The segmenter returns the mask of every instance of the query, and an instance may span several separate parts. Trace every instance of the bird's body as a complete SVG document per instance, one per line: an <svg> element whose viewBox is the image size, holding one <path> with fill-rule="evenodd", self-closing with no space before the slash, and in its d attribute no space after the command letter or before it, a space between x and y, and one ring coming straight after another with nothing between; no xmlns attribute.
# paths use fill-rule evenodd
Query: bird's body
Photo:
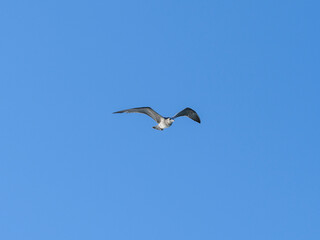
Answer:
<svg viewBox="0 0 320 240"><path fill-rule="evenodd" d="M147 107L139 107L141 108L136 108L128 109L120 111L113 113L125 113L123 112L130 113L142 113L147 115L154 119L154 120L159 124L153 127L153 128L157 130L162 130L166 128L170 127L175 120L173 119L182 116L186 116L199 123L200 123L200 119L196 112L190 108L186 108L178 113L173 117L172 118L168 117L163 117L152 109L153 108Z"/></svg>
<svg viewBox="0 0 320 240"><path fill-rule="evenodd" d="M158 125L154 126L153 128L158 130L162 130L171 126L174 121L174 119L170 118L163 118Z"/></svg>

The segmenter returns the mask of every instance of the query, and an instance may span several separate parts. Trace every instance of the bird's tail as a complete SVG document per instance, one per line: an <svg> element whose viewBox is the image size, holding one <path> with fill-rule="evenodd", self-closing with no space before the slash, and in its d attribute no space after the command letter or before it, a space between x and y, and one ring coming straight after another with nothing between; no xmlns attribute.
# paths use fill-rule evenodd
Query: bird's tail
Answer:
<svg viewBox="0 0 320 240"><path fill-rule="evenodd" d="M157 125L152 127L155 129L158 130L164 130Z"/></svg>

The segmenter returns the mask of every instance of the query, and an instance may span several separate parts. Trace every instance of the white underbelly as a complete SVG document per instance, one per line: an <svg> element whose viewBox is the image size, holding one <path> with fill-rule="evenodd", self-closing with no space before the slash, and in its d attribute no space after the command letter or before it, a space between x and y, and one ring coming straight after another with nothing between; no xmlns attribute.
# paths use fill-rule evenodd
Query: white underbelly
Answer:
<svg viewBox="0 0 320 240"><path fill-rule="evenodd" d="M161 121L158 125L160 128L165 129L163 128L168 128L169 126L163 121Z"/></svg>

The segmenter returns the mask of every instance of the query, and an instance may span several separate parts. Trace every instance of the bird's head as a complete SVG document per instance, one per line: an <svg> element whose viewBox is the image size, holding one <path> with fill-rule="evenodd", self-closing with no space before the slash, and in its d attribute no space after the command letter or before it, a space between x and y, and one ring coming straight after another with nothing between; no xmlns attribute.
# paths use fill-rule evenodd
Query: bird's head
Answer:
<svg viewBox="0 0 320 240"><path fill-rule="evenodd" d="M171 125L174 121L174 119L173 119L169 117L169 118L166 119L167 123Z"/></svg>

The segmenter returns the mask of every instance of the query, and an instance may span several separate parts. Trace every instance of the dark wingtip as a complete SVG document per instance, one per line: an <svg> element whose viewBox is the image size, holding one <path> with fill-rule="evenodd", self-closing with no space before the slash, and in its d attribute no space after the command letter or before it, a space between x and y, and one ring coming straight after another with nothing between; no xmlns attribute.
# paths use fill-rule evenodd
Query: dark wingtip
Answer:
<svg viewBox="0 0 320 240"><path fill-rule="evenodd" d="M198 122L200 125L201 121L200 118L196 112L196 111L188 107L189 108L185 108L187 109L194 112L195 116L193 117L195 117L194 121Z"/></svg>

